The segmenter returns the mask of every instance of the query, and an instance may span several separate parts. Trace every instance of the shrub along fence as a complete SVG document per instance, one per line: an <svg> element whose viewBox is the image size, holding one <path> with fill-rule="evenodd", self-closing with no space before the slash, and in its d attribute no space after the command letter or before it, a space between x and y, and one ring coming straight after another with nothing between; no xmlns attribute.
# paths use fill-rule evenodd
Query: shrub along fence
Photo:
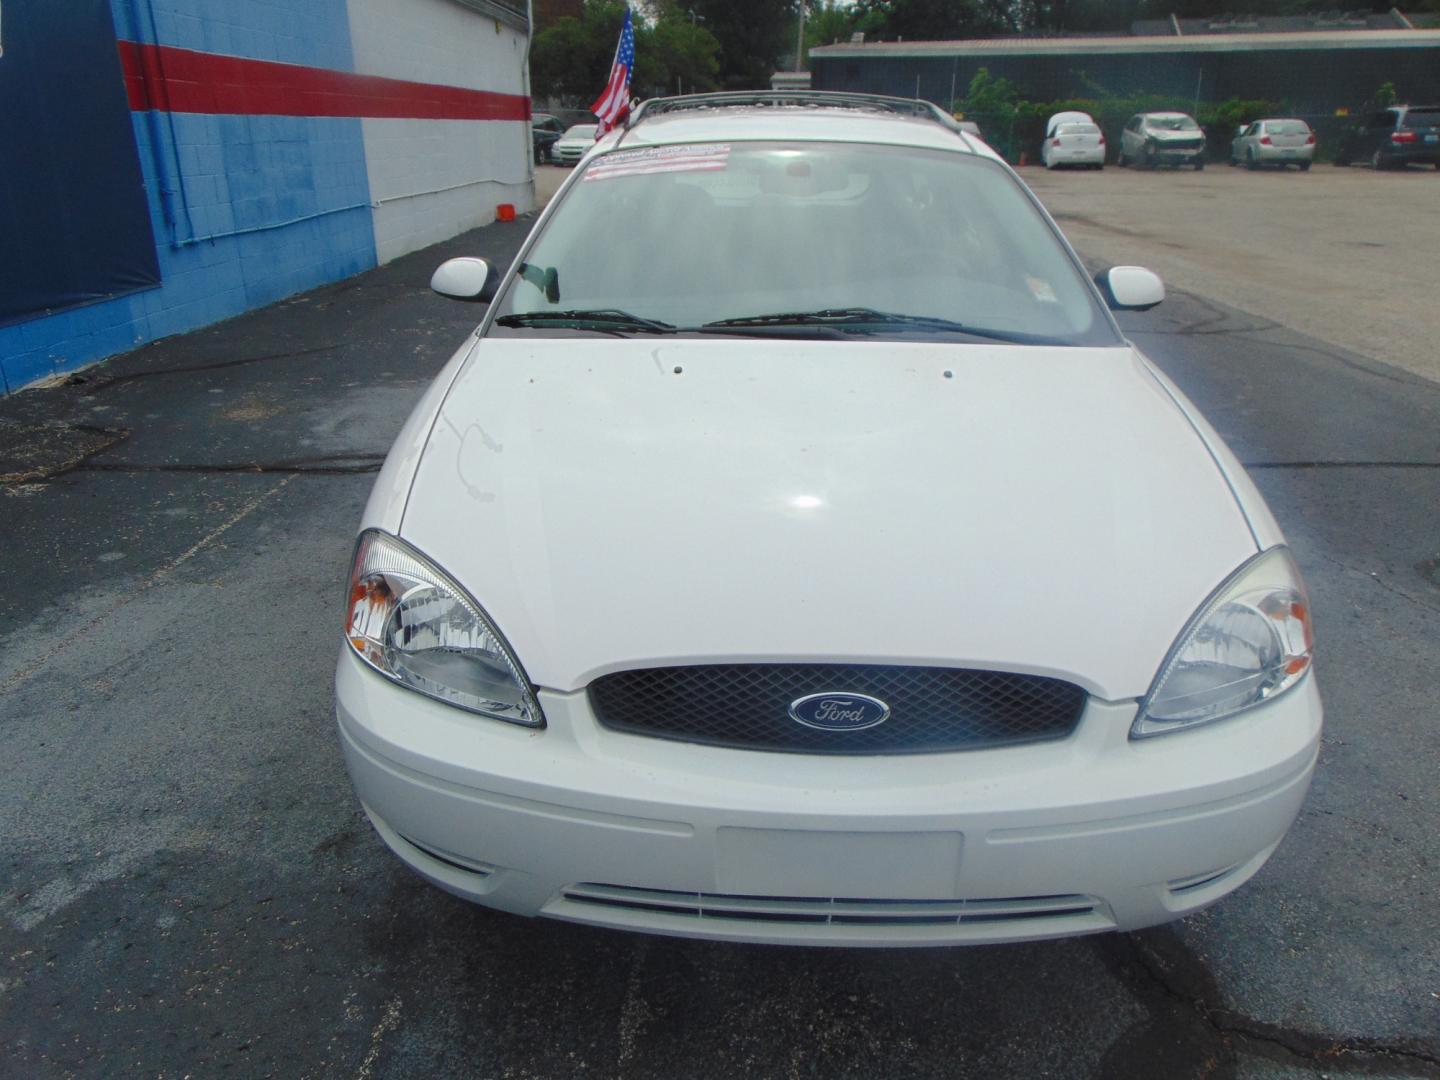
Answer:
<svg viewBox="0 0 1440 1080"><path fill-rule="evenodd" d="M1304 119L1317 135L1317 160L1331 161L1344 134L1363 116L1364 108L1348 116L1306 114L1288 110L1282 101L1258 100L1198 101L1162 95L1101 96L1042 102L1025 101L1007 79L992 79L984 68L975 76L965 97L952 102L952 112L979 125L987 142L1013 164L1038 164L1047 118L1062 111L1078 111L1090 114L1103 131L1107 146L1107 162L1114 162L1122 130L1131 117L1140 112L1173 111L1186 113L1196 118L1207 138L1207 161L1228 163L1231 142L1240 126L1269 116Z"/></svg>

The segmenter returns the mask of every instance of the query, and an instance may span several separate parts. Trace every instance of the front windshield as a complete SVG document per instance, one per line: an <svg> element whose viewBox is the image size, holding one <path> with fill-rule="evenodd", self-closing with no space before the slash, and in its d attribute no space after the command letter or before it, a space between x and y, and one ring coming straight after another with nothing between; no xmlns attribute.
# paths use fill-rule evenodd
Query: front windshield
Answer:
<svg viewBox="0 0 1440 1080"><path fill-rule="evenodd" d="M499 325L517 333L553 333L561 312L602 311L613 321L617 312L683 332L779 314L821 313L841 331L896 337L964 331L1007 340L1110 345L1118 339L1079 269L1013 177L993 162L966 154L875 145L757 142L630 148L591 158L552 216L496 307ZM854 313L861 310L893 317L869 321Z"/></svg>
<svg viewBox="0 0 1440 1080"><path fill-rule="evenodd" d="M1174 117L1149 117L1148 126L1152 128L1161 130L1184 131L1198 130L1198 123L1189 116L1176 116Z"/></svg>
<svg viewBox="0 0 1440 1080"><path fill-rule="evenodd" d="M584 125L575 125L566 130L563 137L567 139L585 139L594 140L597 130L597 125L589 124Z"/></svg>

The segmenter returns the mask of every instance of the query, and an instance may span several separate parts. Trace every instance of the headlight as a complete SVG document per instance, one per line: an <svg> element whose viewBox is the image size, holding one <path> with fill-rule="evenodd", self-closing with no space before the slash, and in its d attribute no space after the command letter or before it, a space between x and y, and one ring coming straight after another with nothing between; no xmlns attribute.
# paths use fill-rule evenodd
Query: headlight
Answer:
<svg viewBox="0 0 1440 1080"><path fill-rule="evenodd" d="M543 716L525 675L500 633L465 591L408 545L373 529L362 534L357 546L351 578L345 635L351 649L376 671L394 681L436 699L492 718L529 726L543 726Z"/></svg>
<svg viewBox="0 0 1440 1080"><path fill-rule="evenodd" d="M1177 639L1141 707L1132 728L1132 737L1152 736L1220 719L1271 699L1297 683L1311 667L1313 636L1309 604L1304 585L1287 548L1277 546L1249 560L1206 601Z"/></svg>

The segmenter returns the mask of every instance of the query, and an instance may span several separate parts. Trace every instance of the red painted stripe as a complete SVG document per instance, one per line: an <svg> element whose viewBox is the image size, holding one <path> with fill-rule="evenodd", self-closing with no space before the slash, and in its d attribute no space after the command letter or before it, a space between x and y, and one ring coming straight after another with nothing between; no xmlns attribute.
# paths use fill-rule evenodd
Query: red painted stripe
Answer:
<svg viewBox="0 0 1440 1080"><path fill-rule="evenodd" d="M213 114L524 121L530 118L530 98L523 96L423 83L125 41L118 43L131 109Z"/></svg>

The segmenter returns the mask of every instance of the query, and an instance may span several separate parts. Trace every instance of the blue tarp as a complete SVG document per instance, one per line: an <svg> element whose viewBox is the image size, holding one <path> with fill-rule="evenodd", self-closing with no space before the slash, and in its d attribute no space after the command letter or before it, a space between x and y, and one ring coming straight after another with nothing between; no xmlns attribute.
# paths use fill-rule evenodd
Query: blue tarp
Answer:
<svg viewBox="0 0 1440 1080"><path fill-rule="evenodd" d="M3 53L0 57L0 326L159 284L161 276L108 0L3 0Z"/></svg>

